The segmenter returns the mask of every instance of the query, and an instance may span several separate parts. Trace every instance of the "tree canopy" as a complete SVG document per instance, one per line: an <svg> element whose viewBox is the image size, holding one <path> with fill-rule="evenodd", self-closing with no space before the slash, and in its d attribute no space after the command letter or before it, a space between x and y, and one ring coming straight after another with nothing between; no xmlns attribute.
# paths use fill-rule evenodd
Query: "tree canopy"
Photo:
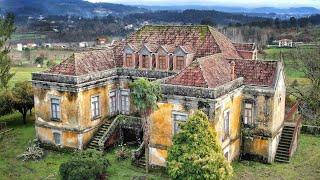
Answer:
<svg viewBox="0 0 320 180"><path fill-rule="evenodd" d="M144 78L139 78L130 84L131 92L131 98L136 109L142 113L146 113L150 110L151 111L157 108L157 102L161 97L161 91L160 84L156 81L152 82Z"/></svg>
<svg viewBox="0 0 320 180"><path fill-rule="evenodd" d="M233 170L229 162L225 158L222 152L220 145L217 140L216 133L209 123L208 118L202 111L198 111L193 115L191 116L185 124L181 124L181 130L174 136L173 140L173 144L169 150L168 155L167 164L169 176L173 179L230 179L232 175Z"/></svg>
<svg viewBox="0 0 320 180"><path fill-rule="evenodd" d="M26 82L19 82L15 84L15 86L12 91L12 98L13 108L18 111L23 115L23 123L26 124L26 118L27 112L33 108L34 104L34 100L33 91L31 83L24 81Z"/></svg>
<svg viewBox="0 0 320 180"><path fill-rule="evenodd" d="M10 51L9 47L6 46L7 41L11 38L12 33L15 31L14 20L14 15L10 13L8 13L6 17L4 19L0 19L0 88L4 88L7 89L9 80L14 76L14 74L10 72L11 66L11 61L8 55L9 51Z"/></svg>

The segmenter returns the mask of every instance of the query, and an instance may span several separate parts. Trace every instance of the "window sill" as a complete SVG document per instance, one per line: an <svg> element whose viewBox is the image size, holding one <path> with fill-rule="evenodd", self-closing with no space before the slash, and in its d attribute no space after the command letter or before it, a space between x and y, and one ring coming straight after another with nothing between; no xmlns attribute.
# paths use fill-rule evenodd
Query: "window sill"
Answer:
<svg viewBox="0 0 320 180"><path fill-rule="evenodd" d="M97 120L101 118L101 116L96 116L91 118L92 121Z"/></svg>

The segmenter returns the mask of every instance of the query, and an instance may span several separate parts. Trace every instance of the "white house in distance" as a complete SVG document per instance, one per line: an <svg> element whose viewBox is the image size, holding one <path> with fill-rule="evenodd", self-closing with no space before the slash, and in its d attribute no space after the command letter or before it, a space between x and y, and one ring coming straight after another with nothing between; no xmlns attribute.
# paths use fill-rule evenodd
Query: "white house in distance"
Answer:
<svg viewBox="0 0 320 180"><path fill-rule="evenodd" d="M16 50L18 51L22 51L23 50L23 46L20 42L19 44L18 42Z"/></svg>
<svg viewBox="0 0 320 180"><path fill-rule="evenodd" d="M278 42L278 47L293 47L293 41L290 39L280 39Z"/></svg>

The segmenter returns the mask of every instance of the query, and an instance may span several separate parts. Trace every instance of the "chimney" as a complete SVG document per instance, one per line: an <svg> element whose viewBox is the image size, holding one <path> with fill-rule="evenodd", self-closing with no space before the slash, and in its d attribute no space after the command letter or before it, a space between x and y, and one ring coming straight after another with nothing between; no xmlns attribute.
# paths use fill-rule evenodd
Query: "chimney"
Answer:
<svg viewBox="0 0 320 180"><path fill-rule="evenodd" d="M231 80L234 80L236 78L235 75L235 62L233 61L231 61L230 65L231 63Z"/></svg>

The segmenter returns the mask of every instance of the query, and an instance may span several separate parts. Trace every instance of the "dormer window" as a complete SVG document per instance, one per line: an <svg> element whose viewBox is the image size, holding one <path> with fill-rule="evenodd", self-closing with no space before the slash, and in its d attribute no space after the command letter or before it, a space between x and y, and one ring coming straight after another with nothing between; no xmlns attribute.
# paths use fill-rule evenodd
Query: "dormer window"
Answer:
<svg viewBox="0 0 320 180"><path fill-rule="evenodd" d="M159 69L167 69L167 66L166 63L167 65L166 60L166 56L162 55L160 55L158 59L159 59Z"/></svg>
<svg viewBox="0 0 320 180"><path fill-rule="evenodd" d="M176 59L176 69L178 70L182 70L185 66L185 61L184 56L177 56Z"/></svg>
<svg viewBox="0 0 320 180"><path fill-rule="evenodd" d="M132 54L126 54L126 66L129 67L133 67L134 63L133 56Z"/></svg>
<svg viewBox="0 0 320 180"><path fill-rule="evenodd" d="M149 68L149 64L150 64L148 55L142 55L142 68Z"/></svg>

